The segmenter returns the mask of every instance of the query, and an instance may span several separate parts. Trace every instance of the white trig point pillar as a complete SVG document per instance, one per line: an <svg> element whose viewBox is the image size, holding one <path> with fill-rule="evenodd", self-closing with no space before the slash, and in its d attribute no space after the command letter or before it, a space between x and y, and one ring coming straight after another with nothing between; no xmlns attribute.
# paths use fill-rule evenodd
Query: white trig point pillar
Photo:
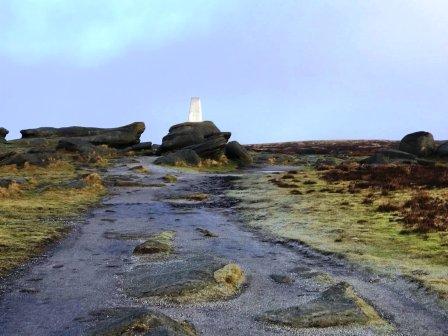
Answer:
<svg viewBox="0 0 448 336"><path fill-rule="evenodd" d="M188 122L201 122L203 121L201 105L200 98L198 97L192 97L190 103L190 107L189 111Z"/></svg>

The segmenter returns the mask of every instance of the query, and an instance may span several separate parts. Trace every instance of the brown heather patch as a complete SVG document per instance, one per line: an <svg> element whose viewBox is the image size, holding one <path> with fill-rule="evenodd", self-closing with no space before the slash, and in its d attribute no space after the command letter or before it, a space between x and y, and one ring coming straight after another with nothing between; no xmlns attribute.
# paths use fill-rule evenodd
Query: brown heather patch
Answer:
<svg viewBox="0 0 448 336"><path fill-rule="evenodd" d="M419 232L444 231L448 231L448 203L446 200L436 197L432 197L426 192L420 191L408 201L405 202L401 210L403 217L402 221L407 226Z"/></svg>
<svg viewBox="0 0 448 336"><path fill-rule="evenodd" d="M382 212L394 212L399 210L400 208L401 207L397 205L389 202L388 202L380 204L377 208L377 211Z"/></svg>
<svg viewBox="0 0 448 336"><path fill-rule="evenodd" d="M378 188L388 191L411 187L448 187L448 167L437 165L433 167L417 165L397 165L393 164L385 165L361 165L360 164L341 164L325 171L323 171L321 177L325 180L329 182L348 181L352 182L352 191L356 192L360 189L366 189L371 187Z"/></svg>
<svg viewBox="0 0 448 336"><path fill-rule="evenodd" d="M318 154L335 155L364 156L373 155L379 148L394 148L397 144L391 141L367 140L343 140L341 141L303 141L293 142L273 143L250 145L245 146L248 149L257 152L263 152L277 154L286 154L290 155L297 154Z"/></svg>

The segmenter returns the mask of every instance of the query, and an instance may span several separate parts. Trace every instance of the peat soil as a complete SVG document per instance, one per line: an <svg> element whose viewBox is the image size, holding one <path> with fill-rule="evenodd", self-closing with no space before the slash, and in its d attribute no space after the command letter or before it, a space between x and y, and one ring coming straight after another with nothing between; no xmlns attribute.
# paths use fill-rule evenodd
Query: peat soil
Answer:
<svg viewBox="0 0 448 336"><path fill-rule="evenodd" d="M93 210L84 219L74 223L74 232L40 258L24 266L1 283L0 310L0 335L82 335L92 326L87 318L90 313L98 309L117 307L147 307L165 314L175 319L191 321L201 335L377 335L376 328L363 326L297 330L273 326L256 319L267 310L303 305L320 295L328 286L323 277L304 275L293 270L302 267L310 268L318 274L327 274L336 281L346 281L352 285L358 294L372 304L382 316L394 327L393 335L448 335L447 313L438 306L436 298L404 279L382 277L357 268L334 256L324 255L298 243L279 240L247 228L240 222L230 200L224 197L223 192L230 187L232 178L244 178L244 174L251 174L256 172L244 172L237 175L216 175L188 172L154 166L151 158L139 158L137 163L123 158L105 174L111 178L132 177L141 184L130 187L111 187L109 196L105 198L101 206ZM239 264L246 272L248 282L241 294L231 300L196 304L165 304L153 299L133 299L125 293L126 275L136 266L153 261L133 256L131 251L149 236L164 230L176 231L173 258L202 254L221 257ZM160 186L166 173L178 175L177 183ZM211 194L206 201L189 200L188 196L198 192ZM128 169L136 164L150 168L150 174L139 174ZM293 283L279 283L272 279L272 274L289 276ZM206 229L218 237L207 237L199 229ZM170 258L156 262L165 263L170 262Z"/></svg>

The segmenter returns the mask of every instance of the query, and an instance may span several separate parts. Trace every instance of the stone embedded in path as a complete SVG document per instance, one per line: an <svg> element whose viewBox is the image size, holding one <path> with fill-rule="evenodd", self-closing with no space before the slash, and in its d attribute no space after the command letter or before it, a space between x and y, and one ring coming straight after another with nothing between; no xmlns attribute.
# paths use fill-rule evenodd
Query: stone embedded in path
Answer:
<svg viewBox="0 0 448 336"><path fill-rule="evenodd" d="M197 302L227 299L237 294L245 281L245 276L243 270L237 265L215 257L207 255L198 255L189 258L169 261L169 262L158 264L150 264L138 266L131 271L125 279L125 283L126 291L129 295L142 298L147 297L156 297L170 301L177 302Z"/></svg>
<svg viewBox="0 0 448 336"><path fill-rule="evenodd" d="M344 282L341 282L330 287L322 293L319 297L300 306L295 306L288 308L268 311L261 315L260 319L266 322L286 326L297 328L322 328L355 324L366 324L372 319L379 319L375 311L354 293L350 285Z"/></svg>
<svg viewBox="0 0 448 336"><path fill-rule="evenodd" d="M93 336L132 336L136 335L155 336L196 336L197 333L193 325L186 321L179 322L161 313L149 310L145 308L133 308L120 307L98 310L90 313L90 317L80 321L89 322L96 325L88 331L86 335Z"/></svg>
<svg viewBox="0 0 448 336"><path fill-rule="evenodd" d="M287 275L281 274L271 274L270 277L274 282L281 284L290 284L294 282L294 279Z"/></svg>
<svg viewBox="0 0 448 336"><path fill-rule="evenodd" d="M196 228L197 231L201 233L204 237L215 238L213 237L218 237L218 235L206 229L200 228Z"/></svg>
<svg viewBox="0 0 448 336"><path fill-rule="evenodd" d="M153 236L147 240L143 243L136 246L133 253L141 255L146 254L168 254L172 252L173 248L173 241L175 234L173 231L165 231Z"/></svg>

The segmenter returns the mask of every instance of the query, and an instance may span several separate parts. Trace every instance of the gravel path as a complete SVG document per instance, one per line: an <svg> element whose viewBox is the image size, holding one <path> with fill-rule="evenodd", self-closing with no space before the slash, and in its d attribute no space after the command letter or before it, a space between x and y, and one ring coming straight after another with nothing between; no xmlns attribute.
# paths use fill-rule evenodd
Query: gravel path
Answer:
<svg viewBox="0 0 448 336"><path fill-rule="evenodd" d="M82 221L76 223L74 232L41 258L23 268L3 282L0 300L0 335L82 335L90 326L84 318L95 309L123 306L146 306L162 312L175 319L190 321L204 335L377 335L377 329L368 327L353 327L298 330L276 327L257 321L256 317L268 310L302 305L317 296L329 286L322 278L303 276L291 270L298 267L308 267L321 273L327 272L333 279L347 281L381 313L397 330L392 335L448 335L447 315L435 306L433 298L415 292L414 285L398 279L374 279L370 274L355 269L342 261L316 253L300 245L275 240L245 229L235 218L231 205L217 194L205 203L184 200L183 196L200 191L218 193L222 187L222 178L193 173L179 173L174 170L153 166L150 158L141 158L139 163L122 162L107 172L114 177L132 175L147 186L125 187L113 187L101 206L94 210ZM202 254L216 255L237 263L243 267L248 277L248 285L240 296L228 301L191 305L163 305L153 300L133 300L123 292L125 275L134 267L146 261L132 256L132 249L148 236L162 230L176 230L174 257ZM168 171L180 176L178 182L161 187L156 186ZM127 169L138 164L149 166L151 174L141 176ZM271 274L287 275L295 281L289 284L273 282ZM206 229L216 234L215 238L205 237L197 228Z"/></svg>

